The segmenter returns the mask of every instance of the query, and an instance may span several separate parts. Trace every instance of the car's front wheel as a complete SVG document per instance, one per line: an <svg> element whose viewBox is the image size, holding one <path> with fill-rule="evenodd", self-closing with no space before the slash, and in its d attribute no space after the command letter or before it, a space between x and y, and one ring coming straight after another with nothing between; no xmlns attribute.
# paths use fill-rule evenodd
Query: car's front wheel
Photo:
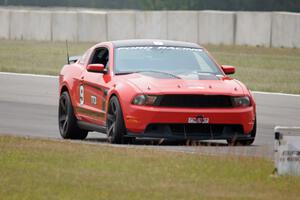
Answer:
<svg viewBox="0 0 300 200"><path fill-rule="evenodd" d="M77 124L77 120L75 115L69 94L67 91L66 91L61 94L59 101L59 111L58 116L59 126L59 130L62 137L62 138L67 139L84 139L88 136L88 131L80 129Z"/></svg>
<svg viewBox="0 0 300 200"><path fill-rule="evenodd" d="M121 144L126 143L130 143L132 138L128 138L124 135L126 134L126 129L124 121L123 116L122 110L118 99L115 95L110 99L109 104L107 116L107 134L108 140L110 143Z"/></svg>

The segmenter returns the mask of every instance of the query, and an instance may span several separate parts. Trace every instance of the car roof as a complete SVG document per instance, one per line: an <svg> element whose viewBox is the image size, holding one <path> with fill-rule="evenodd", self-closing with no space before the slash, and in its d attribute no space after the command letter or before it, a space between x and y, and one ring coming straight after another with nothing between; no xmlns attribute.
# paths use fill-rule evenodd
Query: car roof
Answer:
<svg viewBox="0 0 300 200"><path fill-rule="evenodd" d="M135 39L131 40L123 40L111 41L114 47L119 48L117 47L122 47L147 46L168 46L181 47L198 48L202 48L202 47L195 43L186 42L178 41L164 40L146 39Z"/></svg>

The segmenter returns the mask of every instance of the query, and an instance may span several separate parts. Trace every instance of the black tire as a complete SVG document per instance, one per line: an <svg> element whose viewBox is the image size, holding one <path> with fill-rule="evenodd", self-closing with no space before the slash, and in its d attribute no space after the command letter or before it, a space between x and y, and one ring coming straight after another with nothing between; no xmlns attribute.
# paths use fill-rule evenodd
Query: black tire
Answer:
<svg viewBox="0 0 300 200"><path fill-rule="evenodd" d="M251 138L249 139L228 139L227 141L228 145L235 146L247 146L252 145L255 140L256 135L257 125L256 118L254 124L252 131L250 132Z"/></svg>
<svg viewBox="0 0 300 200"><path fill-rule="evenodd" d="M115 95L110 100L107 115L107 136L108 140L110 143L119 144L130 143L135 138L130 138L124 137L126 133L126 129L124 121L123 116L122 110L118 99Z"/></svg>
<svg viewBox="0 0 300 200"><path fill-rule="evenodd" d="M68 92L64 91L61 95L59 100L58 119L60 135L65 139L76 139L81 140L86 138L88 134L88 131L80 129L77 124L77 120L75 115L74 112L70 97Z"/></svg>

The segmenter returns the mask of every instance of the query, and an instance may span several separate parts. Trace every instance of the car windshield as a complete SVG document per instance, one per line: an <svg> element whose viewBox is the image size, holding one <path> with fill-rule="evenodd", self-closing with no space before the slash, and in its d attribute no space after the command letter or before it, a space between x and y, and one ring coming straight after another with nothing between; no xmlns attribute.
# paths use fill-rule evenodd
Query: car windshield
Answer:
<svg viewBox="0 0 300 200"><path fill-rule="evenodd" d="M223 75L220 70L203 49L199 48L178 47L156 46L139 46L137 47L120 47L116 49L115 54L115 74L124 74L141 72L154 73L156 74L160 72L166 75L169 74L169 77L174 76L172 77L190 78L196 75L199 80L199 75L204 76L211 76L215 77L219 75Z"/></svg>

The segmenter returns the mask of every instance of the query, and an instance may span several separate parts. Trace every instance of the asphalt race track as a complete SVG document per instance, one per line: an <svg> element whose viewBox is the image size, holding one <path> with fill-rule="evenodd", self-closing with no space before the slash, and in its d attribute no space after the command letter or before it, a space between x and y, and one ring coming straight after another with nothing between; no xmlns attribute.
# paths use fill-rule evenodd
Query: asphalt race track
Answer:
<svg viewBox="0 0 300 200"><path fill-rule="evenodd" d="M18 74L0 73L0 134L5 134L51 138L56 139L60 139L57 122L58 98L58 78L50 76L35 76ZM135 148L158 148L175 151L210 154L230 153L242 155L250 155L267 157L271 158L274 140L274 128L276 125L287 126L300 126L300 95L291 95L277 94L254 92L257 104L258 120L258 127L257 136L254 145L247 147L230 147L221 142L204 142L197 146L187 146L180 144L164 143L159 145L150 141L139 141L135 144L129 146ZM94 133L90 133L87 142L98 145L107 145L104 134ZM129 145L115 145L114 146L126 147Z"/></svg>

